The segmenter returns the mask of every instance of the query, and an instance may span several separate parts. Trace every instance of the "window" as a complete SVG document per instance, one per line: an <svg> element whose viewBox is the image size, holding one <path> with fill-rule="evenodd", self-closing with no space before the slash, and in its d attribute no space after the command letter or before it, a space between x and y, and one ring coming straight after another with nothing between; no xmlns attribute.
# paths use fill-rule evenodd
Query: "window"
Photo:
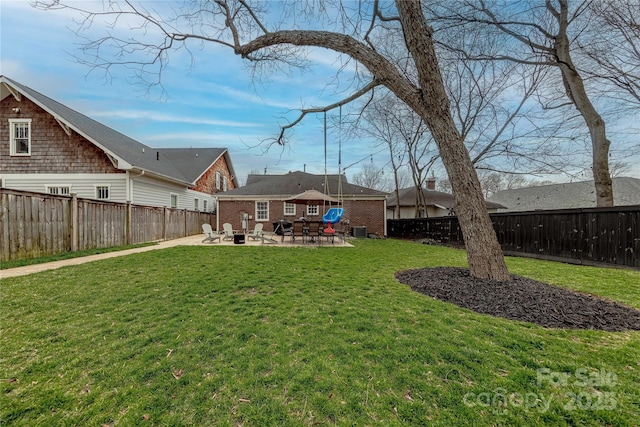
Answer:
<svg viewBox="0 0 640 427"><path fill-rule="evenodd" d="M284 205L284 215L287 216L295 216L296 214L296 208L295 204L285 202Z"/></svg>
<svg viewBox="0 0 640 427"><path fill-rule="evenodd" d="M176 194L171 194L170 197L170 207L173 208L177 208L178 206L178 195Z"/></svg>
<svg viewBox="0 0 640 427"><path fill-rule="evenodd" d="M207 200L203 200L203 211L206 212L207 212Z"/></svg>
<svg viewBox="0 0 640 427"><path fill-rule="evenodd" d="M317 205L307 205L306 208L306 214L309 216L314 216L319 215L319 206Z"/></svg>
<svg viewBox="0 0 640 427"><path fill-rule="evenodd" d="M228 186L227 177L225 176L223 176L223 191L227 191L228 190Z"/></svg>
<svg viewBox="0 0 640 427"><path fill-rule="evenodd" d="M199 200L200 199L196 198L194 200L194 210L197 211L199 210Z"/></svg>
<svg viewBox="0 0 640 427"><path fill-rule="evenodd" d="M96 186L96 197L97 199L108 200L110 197L110 187L108 186Z"/></svg>
<svg viewBox="0 0 640 427"><path fill-rule="evenodd" d="M220 172L216 172L215 175L215 188L219 190L220 188L221 190L221 176Z"/></svg>
<svg viewBox="0 0 640 427"><path fill-rule="evenodd" d="M256 204L256 221L268 221L269 217L269 208L268 201L257 201Z"/></svg>
<svg viewBox="0 0 640 427"><path fill-rule="evenodd" d="M31 119L9 119L10 129L10 155L15 156L31 156L30 138L31 132L30 133Z"/></svg>
<svg viewBox="0 0 640 427"><path fill-rule="evenodd" d="M68 186L47 186L46 188L46 192L50 194L57 195L70 195L70 187Z"/></svg>

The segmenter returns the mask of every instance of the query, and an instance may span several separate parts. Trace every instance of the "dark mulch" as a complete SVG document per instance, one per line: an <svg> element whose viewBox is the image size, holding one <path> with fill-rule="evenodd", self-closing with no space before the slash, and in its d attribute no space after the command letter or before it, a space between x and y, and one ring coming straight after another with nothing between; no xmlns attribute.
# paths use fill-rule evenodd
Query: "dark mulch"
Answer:
<svg viewBox="0 0 640 427"><path fill-rule="evenodd" d="M530 322L549 328L591 329L609 331L640 330L640 311L615 302L561 288L520 276L513 275L511 282L498 282L474 278L466 268L439 267L397 272L396 277L401 283L409 285L413 290L430 296L480 313L493 315L509 319Z"/></svg>

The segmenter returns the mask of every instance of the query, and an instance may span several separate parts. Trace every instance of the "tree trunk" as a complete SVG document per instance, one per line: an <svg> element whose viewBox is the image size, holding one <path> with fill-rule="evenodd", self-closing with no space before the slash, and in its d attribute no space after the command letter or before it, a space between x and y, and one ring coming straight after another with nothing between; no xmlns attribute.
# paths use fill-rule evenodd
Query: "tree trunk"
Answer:
<svg viewBox="0 0 640 427"><path fill-rule="evenodd" d="M590 101L585 89L583 80L573 64L570 52L570 42L567 35L568 17L568 6L566 0L560 0L560 14L557 18L559 25L558 34L556 38L556 50L557 58L567 93L569 97L583 117L589 130L592 144L592 169L596 193L596 206L601 207L609 207L614 205L612 183L608 162L610 143L606 136L606 130L604 121Z"/></svg>
<svg viewBox="0 0 640 427"><path fill-rule="evenodd" d="M325 31L295 30L268 32L242 45L235 45L235 53L244 57L266 47L284 44L322 47L346 54L362 64L383 84L418 114L427 124L437 144L453 190L460 225L465 241L470 272L474 277L503 281L510 280L502 252L489 217L478 178L463 140L456 127L449 109L449 103L438 64L431 32L417 0L397 0L397 5L408 49L414 60L419 74L419 87L415 85L387 59L374 49L346 35Z"/></svg>
<svg viewBox="0 0 640 427"><path fill-rule="evenodd" d="M449 104L438 63L432 37L432 31L422 13L419 1L397 0L396 4L398 8L406 44L416 64L420 88L419 96L424 107L416 110L426 122L437 144L451 184L456 204L456 211L465 241L470 272L474 277L504 281L510 280L502 251L488 214L477 174L471 162L468 152L451 116Z"/></svg>

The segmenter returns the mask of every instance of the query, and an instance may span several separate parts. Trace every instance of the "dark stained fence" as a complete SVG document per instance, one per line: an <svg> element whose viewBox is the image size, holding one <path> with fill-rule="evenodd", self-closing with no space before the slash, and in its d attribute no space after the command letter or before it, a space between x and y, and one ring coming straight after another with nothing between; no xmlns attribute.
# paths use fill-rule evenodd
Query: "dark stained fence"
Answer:
<svg viewBox="0 0 640 427"><path fill-rule="evenodd" d="M505 253L582 264L608 264L633 267L640 267L640 205L619 207L504 213L490 214L498 239ZM388 220L388 236L409 239L431 239L439 243L454 245L464 245L464 240L456 217L440 217L432 218Z"/></svg>
<svg viewBox="0 0 640 427"><path fill-rule="evenodd" d="M201 224L206 223L215 224L215 214L177 209L141 206L124 203L109 202L77 198L73 196L57 196L49 194L0 189L1 206L0 215L0 262L38 257L77 250L111 247L173 239L201 233Z"/></svg>

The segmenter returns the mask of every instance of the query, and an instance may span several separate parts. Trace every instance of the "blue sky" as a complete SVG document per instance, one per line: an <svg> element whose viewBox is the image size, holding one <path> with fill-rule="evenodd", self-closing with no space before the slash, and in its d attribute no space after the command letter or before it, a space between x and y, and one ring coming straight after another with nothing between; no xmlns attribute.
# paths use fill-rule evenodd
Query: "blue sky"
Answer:
<svg viewBox="0 0 640 427"><path fill-rule="evenodd" d="M32 8L27 0L16 1L2 0L0 4L0 73L20 82L151 147L225 147L229 149L233 165L242 184L250 171L273 174L297 170L323 174L325 165L323 122L321 114L308 116L296 128L287 147L274 146L269 149L261 142L278 134L280 125L298 117L300 107L317 107L327 105L345 96L345 86L351 71L348 67L337 86L329 86L341 65L334 53L319 49L310 51L314 66L305 73L286 74L271 73L268 80L258 84L252 79L245 63L228 49L211 44L201 47L192 45L193 61L184 50L173 53L162 79L164 94L156 88L147 93L147 87L131 84L130 72L122 68L113 69L108 79L101 70L91 72L87 66L77 63L74 58L82 41L72 30L77 28L78 14L69 10L43 11ZM342 167L354 164L346 171L349 181L364 163L373 161L378 168L387 164L386 151L374 146L369 140L341 140ZM330 132L327 141L327 173L338 173L339 137ZM640 156L629 152L632 165L626 176L640 177ZM105 28L96 23L86 35L98 34ZM567 177L537 177L562 182ZM331 112L329 119L337 120L338 112ZM442 171L435 174L444 179Z"/></svg>
<svg viewBox="0 0 640 427"><path fill-rule="evenodd" d="M174 53L162 78L164 94L156 88L147 93L147 86L131 84L129 71L121 68L112 70L112 76L106 79L102 70L90 72L88 67L75 61L82 40L73 33L78 16L70 11L42 11L32 8L27 1L2 0L0 4L1 34L0 50L1 64L0 73L26 85L94 119L151 147L225 147L229 149L234 167L242 184L251 170L275 174L298 170L323 174L325 165L323 119L322 115L309 115L294 131L290 144L284 148L277 146L268 147L261 141L277 136L281 125L298 117L300 107L319 107L339 100L333 89L327 86L338 66L335 55L324 51L312 51L315 66L305 74L289 75L271 74L268 81L260 83L253 82L245 63L229 50L211 44L202 49L193 48L194 64L184 51ZM342 167L359 162L346 171L349 178L380 149L362 141L342 141ZM339 138L330 132L327 141L327 173L338 173ZM383 154L373 156L374 163L382 165L387 162Z"/></svg>

